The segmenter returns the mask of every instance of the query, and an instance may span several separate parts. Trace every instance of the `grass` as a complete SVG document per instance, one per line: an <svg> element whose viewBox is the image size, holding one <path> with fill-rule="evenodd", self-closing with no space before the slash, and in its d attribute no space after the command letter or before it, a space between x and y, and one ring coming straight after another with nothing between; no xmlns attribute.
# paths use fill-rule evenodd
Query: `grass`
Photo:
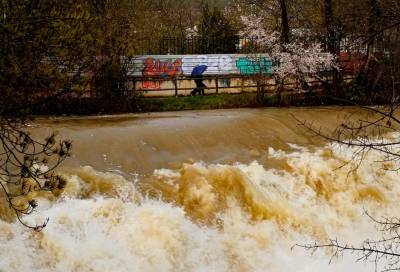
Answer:
<svg viewBox="0 0 400 272"><path fill-rule="evenodd" d="M259 106L256 101L256 93L242 93L240 94L216 94L201 96L189 96L175 97L141 98L139 102L139 106L141 110L146 112L155 111L167 111L190 110L217 109L228 108L232 108L255 107Z"/></svg>

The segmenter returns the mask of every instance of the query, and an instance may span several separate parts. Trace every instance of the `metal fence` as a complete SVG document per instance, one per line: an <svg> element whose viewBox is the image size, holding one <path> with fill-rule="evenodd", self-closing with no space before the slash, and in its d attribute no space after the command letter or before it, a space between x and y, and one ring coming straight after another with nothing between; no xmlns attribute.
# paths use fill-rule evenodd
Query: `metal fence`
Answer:
<svg viewBox="0 0 400 272"><path fill-rule="evenodd" d="M224 54L247 53L262 53L254 38L231 36L233 37L227 37L219 38L221 37L207 38L196 37L190 38L178 38L174 37L157 39L147 38L139 38L135 40L136 49L139 55L154 55L177 54Z"/></svg>
<svg viewBox="0 0 400 272"><path fill-rule="evenodd" d="M231 37L209 37L205 38L199 37L186 38L178 37L148 38L136 38L134 41L136 47L137 55L144 55L187 54L229 54L252 53L265 53L262 48L257 42L257 38L251 37L229 36ZM366 44L361 40L353 38L343 38L339 44L340 51L355 52L366 52ZM328 51L327 44L327 40L323 39L316 40L320 43L324 51ZM309 42L314 41L312 38Z"/></svg>

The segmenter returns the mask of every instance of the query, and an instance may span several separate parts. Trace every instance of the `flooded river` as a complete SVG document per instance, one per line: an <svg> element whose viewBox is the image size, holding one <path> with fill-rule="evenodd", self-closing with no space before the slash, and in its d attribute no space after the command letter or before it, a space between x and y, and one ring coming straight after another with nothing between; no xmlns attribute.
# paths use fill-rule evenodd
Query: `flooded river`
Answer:
<svg viewBox="0 0 400 272"><path fill-rule="evenodd" d="M313 254L293 245L335 238L356 245L365 239L378 236L374 224L363 214L365 209L377 216L390 215L399 217L398 201L400 193L399 173L384 170L383 163L378 162L381 154L370 152L356 171L350 172L354 167L353 162L341 167L352 158L355 150L321 140L299 127L295 118L312 121L322 126L325 131L333 131L348 114L358 115L356 108L327 108L314 109L301 108L285 109L252 109L158 113L134 115L69 118L37 119L30 127L34 136L43 137L53 131L73 142L73 156L66 161L59 170L68 180L67 186L60 196L40 198L37 212L25 218L29 223L41 223L47 216L50 220L47 227L40 233L33 232L16 223L0 220L0 271L265 271L374 271L374 264L355 262L357 255L346 255L329 263L331 252L322 250Z"/></svg>

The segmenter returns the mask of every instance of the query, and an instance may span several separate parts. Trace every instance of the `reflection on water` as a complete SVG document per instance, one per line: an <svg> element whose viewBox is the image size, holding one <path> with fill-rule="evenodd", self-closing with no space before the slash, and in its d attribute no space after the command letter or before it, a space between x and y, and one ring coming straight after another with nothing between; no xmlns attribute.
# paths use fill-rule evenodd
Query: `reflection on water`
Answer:
<svg viewBox="0 0 400 272"><path fill-rule="evenodd" d="M0 220L0 270L9 271L373 271L374 268L346 257L329 264L329 252L320 252L311 257L301 249L291 249L294 244L336 237L355 243L375 235L374 226L363 214L363 208L376 215L398 215L396 200L400 195L399 173L383 171L377 153L370 153L356 172L348 172L354 165L341 166L352 157L353 150L315 139L301 130L292 116L302 119L315 119L332 131L346 113L354 113L355 109L326 108L317 110L301 109L235 110L175 113L84 119L38 120L32 131L38 137L51 130L59 130L60 134L73 140L75 155L61 171L69 182L60 196L43 195L40 200L40 210L26 219L33 223L50 217L50 224L40 233L33 233L18 224Z"/></svg>

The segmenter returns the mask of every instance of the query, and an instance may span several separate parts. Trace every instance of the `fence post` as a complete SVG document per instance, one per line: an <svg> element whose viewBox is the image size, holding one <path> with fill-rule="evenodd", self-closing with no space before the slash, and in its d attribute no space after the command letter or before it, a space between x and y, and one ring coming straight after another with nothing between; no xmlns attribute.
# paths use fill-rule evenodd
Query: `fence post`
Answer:
<svg viewBox="0 0 400 272"><path fill-rule="evenodd" d="M133 84L132 86L132 90L131 97L132 95L135 96L136 94L136 79L137 78L133 77L132 84Z"/></svg>
<svg viewBox="0 0 400 272"><path fill-rule="evenodd" d="M175 90L175 97L179 96L178 95L178 86L176 77L174 77L174 81L173 79Z"/></svg>
<svg viewBox="0 0 400 272"><path fill-rule="evenodd" d="M215 77L216 90L216 94L220 93L219 92L219 83L218 76Z"/></svg>
<svg viewBox="0 0 400 272"><path fill-rule="evenodd" d="M257 76L256 80L257 88L256 98L257 102L259 102L260 104L261 100L261 87L260 80Z"/></svg>
<svg viewBox="0 0 400 272"><path fill-rule="evenodd" d="M261 94L262 100L264 103L265 91L265 79L264 77L262 82L261 89Z"/></svg>

